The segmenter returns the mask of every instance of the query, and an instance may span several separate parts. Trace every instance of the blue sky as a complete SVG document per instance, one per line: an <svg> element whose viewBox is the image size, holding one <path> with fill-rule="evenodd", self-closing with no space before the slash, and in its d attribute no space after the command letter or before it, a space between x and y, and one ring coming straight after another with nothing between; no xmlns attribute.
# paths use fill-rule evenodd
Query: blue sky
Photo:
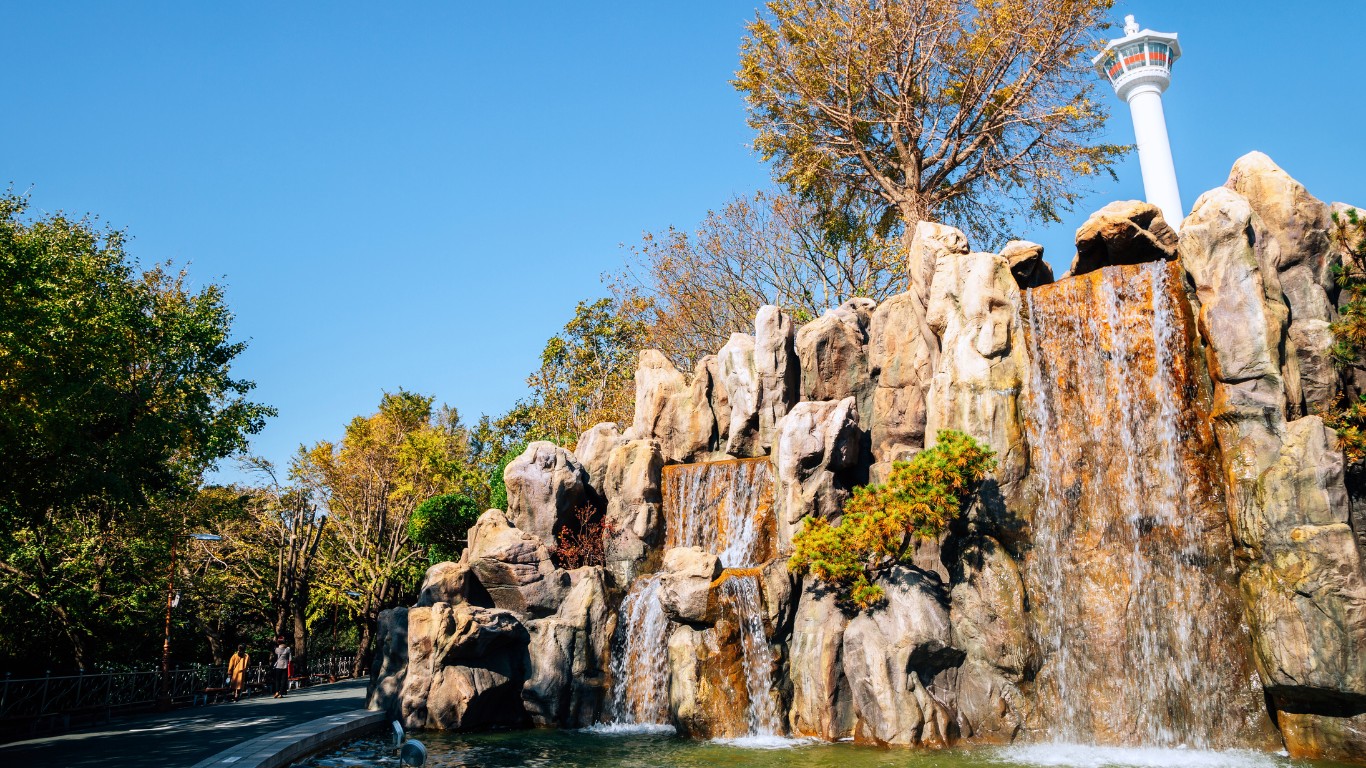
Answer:
<svg viewBox="0 0 1366 768"><path fill-rule="evenodd" d="M405 387L457 406L468 420L505 411L519 395L545 341L569 319L577 300L603 295L600 275L620 265L622 244L671 225L688 228L728 198L766 185L770 174L750 148L742 101L729 85L743 28L757 2L631 3L24 3L0 0L0 63L7 75L0 111L0 182L30 193L36 211L91 212L134 235L130 250L143 262L188 263L195 279L226 284L238 335L251 343L235 370L258 383L257 398L281 410L254 445L255 452L283 464L300 444L338 436L349 417L374 410L382 391ZM1321 198L1366 204L1366 109L1350 83L1364 73L1360 1L1254 2L1147 0L1116 3L1115 20L1134 12L1143 26L1179 33L1185 50L1165 102L1184 204L1223 182L1234 159L1253 148L1265 151ZM1060 272L1070 262L1072 233L1087 214L1110 200L1143 197L1137 159L1131 155L1061 226L1024 228ZM1128 112L1112 97L1111 139L1132 142Z"/></svg>

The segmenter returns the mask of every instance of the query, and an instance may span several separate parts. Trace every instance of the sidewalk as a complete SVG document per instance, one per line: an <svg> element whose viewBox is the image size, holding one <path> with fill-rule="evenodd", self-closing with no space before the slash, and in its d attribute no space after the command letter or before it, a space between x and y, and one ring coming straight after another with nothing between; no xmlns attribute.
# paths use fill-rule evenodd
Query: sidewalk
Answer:
<svg viewBox="0 0 1366 768"><path fill-rule="evenodd" d="M279 701L266 695L240 701L124 719L90 729L49 737L0 745L0 765L51 768L186 768L237 743L319 717L364 708L365 678L297 690Z"/></svg>

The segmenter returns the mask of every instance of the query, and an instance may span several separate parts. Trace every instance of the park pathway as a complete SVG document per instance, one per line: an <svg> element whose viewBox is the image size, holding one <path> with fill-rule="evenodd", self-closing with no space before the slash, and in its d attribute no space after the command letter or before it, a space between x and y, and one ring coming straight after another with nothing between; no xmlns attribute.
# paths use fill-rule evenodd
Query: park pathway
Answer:
<svg viewBox="0 0 1366 768"><path fill-rule="evenodd" d="M366 680L360 679L296 690L279 700L264 696L153 715L117 719L106 725L44 738L0 744L0 766L21 768L186 768L235 744L319 717L364 708Z"/></svg>

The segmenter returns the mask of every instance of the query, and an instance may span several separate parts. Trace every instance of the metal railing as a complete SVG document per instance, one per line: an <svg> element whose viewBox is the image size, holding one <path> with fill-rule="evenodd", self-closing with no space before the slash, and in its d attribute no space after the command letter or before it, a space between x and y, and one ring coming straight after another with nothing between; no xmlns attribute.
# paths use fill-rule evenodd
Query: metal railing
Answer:
<svg viewBox="0 0 1366 768"><path fill-rule="evenodd" d="M162 695L161 671L110 672L14 679L7 674L0 682L0 723L30 720L47 717L88 713L107 717L112 711L154 705ZM228 676L226 666L198 665L190 668L169 670L167 687L173 702L195 704L208 701L208 694L227 687ZM349 676L353 656L330 656L309 661L308 682ZM269 682L269 670L265 664L256 664L246 669L245 680L248 692L264 688Z"/></svg>

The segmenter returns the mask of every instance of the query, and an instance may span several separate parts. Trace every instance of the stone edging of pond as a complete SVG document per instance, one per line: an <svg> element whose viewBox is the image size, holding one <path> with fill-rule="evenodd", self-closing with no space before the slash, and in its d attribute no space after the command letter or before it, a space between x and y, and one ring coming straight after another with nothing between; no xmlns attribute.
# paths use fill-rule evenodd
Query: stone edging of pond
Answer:
<svg viewBox="0 0 1366 768"><path fill-rule="evenodd" d="M385 712L358 710L324 717L245 741L195 764L192 768L281 768L312 753L347 739L358 736L387 722Z"/></svg>

